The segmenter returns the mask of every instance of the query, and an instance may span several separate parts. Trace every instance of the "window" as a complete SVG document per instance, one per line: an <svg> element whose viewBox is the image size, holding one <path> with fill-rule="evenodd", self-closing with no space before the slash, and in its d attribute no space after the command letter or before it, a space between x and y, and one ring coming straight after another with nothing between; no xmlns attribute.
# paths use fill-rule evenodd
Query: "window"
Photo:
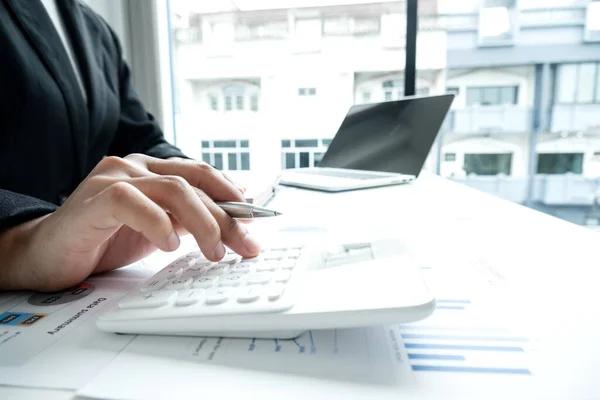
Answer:
<svg viewBox="0 0 600 400"><path fill-rule="evenodd" d="M235 31L235 37L237 41L275 39L283 39L287 38L289 34L288 27L288 22L285 18L281 20L264 21L252 22L238 21Z"/></svg>
<svg viewBox="0 0 600 400"><path fill-rule="evenodd" d="M583 163L584 153L545 153L543 154L538 154L537 173L540 174L564 174L569 173L578 174L582 174L583 170Z"/></svg>
<svg viewBox="0 0 600 400"><path fill-rule="evenodd" d="M320 163L327 148L331 144L331 139L297 139L293 140L285 139L281 141L282 152L282 168L286 169L293 168L303 168L316 166Z"/></svg>
<svg viewBox="0 0 600 400"><path fill-rule="evenodd" d="M427 87L418 87L420 88L416 88L416 93L414 93L418 96L427 96L429 93L429 88Z"/></svg>
<svg viewBox="0 0 600 400"><path fill-rule="evenodd" d="M586 25L584 38L587 41L593 42L600 41L600 1L594 0L588 4L587 8L586 19Z"/></svg>
<svg viewBox="0 0 600 400"><path fill-rule="evenodd" d="M252 95L250 98L250 106L252 111L258 111L258 96L256 95Z"/></svg>
<svg viewBox="0 0 600 400"><path fill-rule="evenodd" d="M228 111L232 110L232 97L230 96L225 96L225 110Z"/></svg>
<svg viewBox="0 0 600 400"><path fill-rule="evenodd" d="M512 153L502 153L500 154L465 154L464 159L464 170L467 175L473 174L478 175L496 175L500 174L509 175L511 174L512 160Z"/></svg>
<svg viewBox="0 0 600 400"><path fill-rule="evenodd" d="M244 96L241 95L237 95L236 98L236 109L239 110L243 110L244 108Z"/></svg>
<svg viewBox="0 0 600 400"><path fill-rule="evenodd" d="M445 153L444 156L444 161L448 162L452 162L456 161L456 153Z"/></svg>
<svg viewBox="0 0 600 400"><path fill-rule="evenodd" d="M448 94L452 94L457 95L460 93L459 87L447 87L446 91Z"/></svg>
<svg viewBox="0 0 600 400"><path fill-rule="evenodd" d="M575 98L576 87L577 77L577 65L573 64L566 64L558 66L557 76L558 74L557 81L557 101L560 103L570 103L574 102Z"/></svg>
<svg viewBox="0 0 600 400"><path fill-rule="evenodd" d="M390 91L385 91L384 96L385 101L391 101L392 99L392 92Z"/></svg>
<svg viewBox="0 0 600 400"><path fill-rule="evenodd" d="M295 142L295 146L298 147L317 147L318 145L318 140L316 139L303 140L305 139L301 140L296 140Z"/></svg>
<svg viewBox="0 0 600 400"><path fill-rule="evenodd" d="M298 95L301 96L315 96L316 94L316 88L299 88L298 91Z"/></svg>
<svg viewBox="0 0 600 400"><path fill-rule="evenodd" d="M515 29L515 21L513 17L515 5L515 0L483 0L479 15L479 45L484 46L507 45L512 44L513 38L513 32Z"/></svg>
<svg viewBox="0 0 600 400"><path fill-rule="evenodd" d="M299 155L300 164L300 168L306 168L310 166L310 153L308 152L300 152Z"/></svg>
<svg viewBox="0 0 600 400"><path fill-rule="evenodd" d="M585 103L600 102L600 63L583 63L581 64L563 64L558 67L557 76L557 103Z"/></svg>
<svg viewBox="0 0 600 400"><path fill-rule="evenodd" d="M365 103L369 103L371 99L371 92L369 91L363 91L362 94L362 102Z"/></svg>
<svg viewBox="0 0 600 400"><path fill-rule="evenodd" d="M296 154L294 153L293 153L288 152L284 153L285 159L284 169L291 169L296 168Z"/></svg>
<svg viewBox="0 0 600 400"><path fill-rule="evenodd" d="M249 145L249 140L215 140L213 141L202 141L202 146L203 150L202 157L203 161L214 166L219 169L227 171L228 170L250 170L250 155L248 151ZM242 147L246 151L241 151Z"/></svg>
<svg viewBox="0 0 600 400"><path fill-rule="evenodd" d="M209 95L209 101L211 110L218 110L218 100L216 96L214 95Z"/></svg>
<svg viewBox="0 0 600 400"><path fill-rule="evenodd" d="M518 86L501 86L493 87L467 87L466 100L467 106L480 105L488 106L497 105L517 104Z"/></svg>

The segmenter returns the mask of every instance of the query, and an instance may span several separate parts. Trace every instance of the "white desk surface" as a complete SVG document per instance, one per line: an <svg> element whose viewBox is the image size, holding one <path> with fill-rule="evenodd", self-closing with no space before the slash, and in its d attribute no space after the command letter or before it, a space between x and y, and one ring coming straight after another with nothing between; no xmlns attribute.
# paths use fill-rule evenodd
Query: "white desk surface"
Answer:
<svg viewBox="0 0 600 400"><path fill-rule="evenodd" d="M433 251L446 240L459 238L477 251L492 254L498 265L503 265L502 274L512 280L514 290L529 292L531 305L540 304L540 315L532 315L531 319L540 318L556 319L556 330L564 329L565 335L571 334L566 327L578 326L578 343L590 343L585 354L568 355L573 374L579 374L579 382L589 382L590 388L595 388L594 383L600 375L600 346L596 338L600 337L600 303L595 295L600 278L598 266L599 233L563 221L431 175L424 174L415 182L408 185L333 194L283 187L278 188L278 193L268 206L283 212L287 222L301 224L308 229L325 227L336 232L361 231L378 234L394 232L405 235L409 232L417 238L427 238L420 243ZM73 397L73 392L63 391L0 387L0 399L68 399ZM565 378L564 385L569 385L569 379Z"/></svg>

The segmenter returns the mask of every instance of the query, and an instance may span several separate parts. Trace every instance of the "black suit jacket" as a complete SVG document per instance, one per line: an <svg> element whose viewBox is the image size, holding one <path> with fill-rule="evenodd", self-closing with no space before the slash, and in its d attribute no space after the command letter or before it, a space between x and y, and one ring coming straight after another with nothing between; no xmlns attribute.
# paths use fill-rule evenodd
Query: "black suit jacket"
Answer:
<svg viewBox="0 0 600 400"><path fill-rule="evenodd" d="M75 0L58 0L57 5L73 47L73 54L78 64L88 101L83 96L64 46L43 5L37 0L0 0L0 230L54 211L105 155L123 156L136 152L160 158L175 156L184 157L180 150L165 141L161 130L151 115L147 113L132 87L128 67L124 61L118 39L107 23L90 9Z"/></svg>

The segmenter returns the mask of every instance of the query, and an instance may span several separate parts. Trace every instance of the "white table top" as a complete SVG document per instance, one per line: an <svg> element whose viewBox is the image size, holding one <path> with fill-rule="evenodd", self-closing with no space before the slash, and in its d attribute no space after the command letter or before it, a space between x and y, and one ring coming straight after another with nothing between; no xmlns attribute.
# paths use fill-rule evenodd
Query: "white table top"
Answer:
<svg viewBox="0 0 600 400"><path fill-rule="evenodd" d="M330 234L397 234L413 237L414 241L433 251L450 243L461 243L495 260L496 265L502 265L502 274L513 281L513 290L529 291L531 304L554 305L540 310L539 318L552 318L551 313L560 313L560 326L575 324L581 328L581 335L577 340L597 344L577 359L572 358L574 370L591 378L600 375L600 365L591 359L600 360L600 349L595 338L600 337L600 328L594 320L600 313L598 301L592 301L600 277L597 255L600 248L600 235L596 232L563 221L431 175L423 175L415 182L408 185L333 194L285 187L278 188L278 193L268 206L284 213L284 217L272 224L289 224L304 229L326 228ZM63 391L0 387L0 399L65 399L72 398L73 392ZM560 301L567 292L569 301Z"/></svg>

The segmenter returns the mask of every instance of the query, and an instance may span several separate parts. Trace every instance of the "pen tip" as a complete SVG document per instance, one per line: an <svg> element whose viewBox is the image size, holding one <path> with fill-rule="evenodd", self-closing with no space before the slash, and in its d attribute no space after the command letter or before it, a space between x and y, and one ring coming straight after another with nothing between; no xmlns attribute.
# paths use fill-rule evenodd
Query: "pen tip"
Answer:
<svg viewBox="0 0 600 400"><path fill-rule="evenodd" d="M277 211L274 211L274 215L277 216L282 215L282 213Z"/></svg>

